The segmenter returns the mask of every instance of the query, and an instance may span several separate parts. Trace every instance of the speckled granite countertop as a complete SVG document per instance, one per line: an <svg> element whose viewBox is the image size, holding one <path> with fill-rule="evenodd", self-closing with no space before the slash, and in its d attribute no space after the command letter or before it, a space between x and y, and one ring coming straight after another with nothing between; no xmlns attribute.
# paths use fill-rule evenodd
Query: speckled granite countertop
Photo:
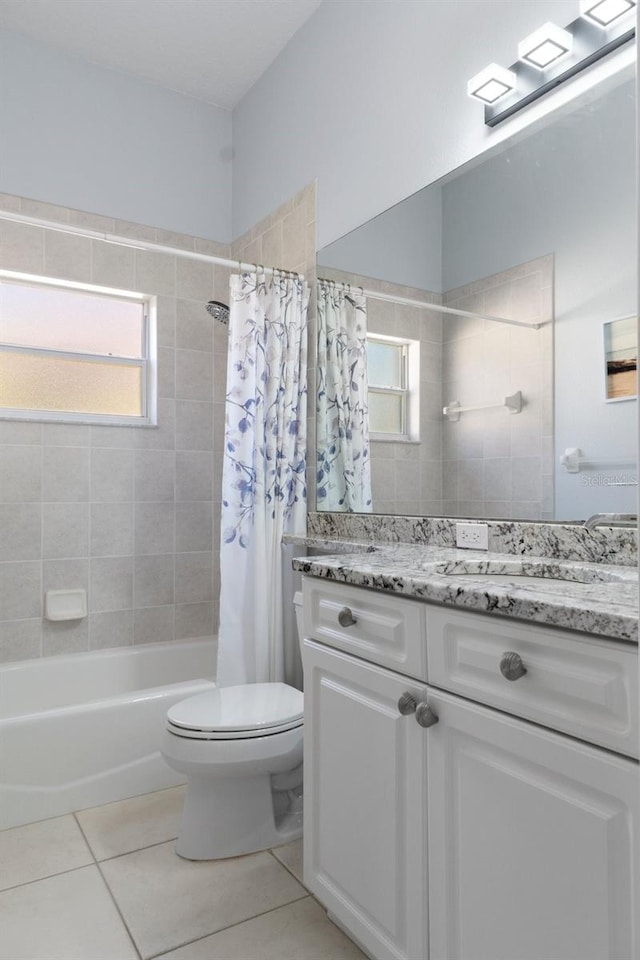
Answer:
<svg viewBox="0 0 640 960"><path fill-rule="evenodd" d="M638 573L636 567L532 557L517 557L507 554L425 545L360 543L307 537L289 539L302 550L306 548L335 548L335 554L294 559L293 567L303 574L399 594L427 601L569 629L638 643ZM460 575L460 563L478 572L488 568L491 575L499 575L501 579L493 581L488 576ZM513 575L517 568L536 577ZM576 579L553 580L559 574Z"/></svg>

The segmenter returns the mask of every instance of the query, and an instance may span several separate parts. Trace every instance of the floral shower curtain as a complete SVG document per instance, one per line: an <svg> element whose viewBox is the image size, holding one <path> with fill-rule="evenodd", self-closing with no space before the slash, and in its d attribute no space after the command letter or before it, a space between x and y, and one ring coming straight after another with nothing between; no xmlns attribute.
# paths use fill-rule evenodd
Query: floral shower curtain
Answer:
<svg viewBox="0 0 640 960"><path fill-rule="evenodd" d="M369 430L366 337L366 298L360 293L353 293L348 285L321 280L318 284L318 346L317 431L317 504L320 511L371 512L372 506Z"/></svg>
<svg viewBox="0 0 640 960"><path fill-rule="evenodd" d="M308 286L305 280L278 273L271 278L260 272L231 276L225 439L223 471L221 536L221 582L217 680L220 685L286 680L283 636L282 565L281 537L284 533L303 534L306 526L306 430L307 400L306 383Z"/></svg>

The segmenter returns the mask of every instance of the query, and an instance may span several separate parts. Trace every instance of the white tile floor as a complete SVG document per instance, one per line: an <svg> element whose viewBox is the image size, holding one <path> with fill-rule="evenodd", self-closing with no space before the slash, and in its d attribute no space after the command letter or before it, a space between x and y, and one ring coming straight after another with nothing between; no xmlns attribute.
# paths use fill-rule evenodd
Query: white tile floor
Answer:
<svg viewBox="0 0 640 960"><path fill-rule="evenodd" d="M0 960L147 960L161 956L165 960L365 960L359 949L328 920L324 911L302 886L302 841L265 852L223 861L193 862L180 859L173 849L185 788L179 787L0 832Z"/></svg>

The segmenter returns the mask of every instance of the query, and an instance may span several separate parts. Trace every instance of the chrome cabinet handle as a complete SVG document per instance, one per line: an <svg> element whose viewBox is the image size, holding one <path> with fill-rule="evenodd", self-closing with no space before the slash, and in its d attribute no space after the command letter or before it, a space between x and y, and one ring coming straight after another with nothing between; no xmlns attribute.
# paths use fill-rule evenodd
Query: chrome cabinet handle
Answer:
<svg viewBox="0 0 640 960"><path fill-rule="evenodd" d="M499 668L501 673L507 680L512 681L517 680L526 674L527 670L523 663L521 656L515 652L505 652L501 658Z"/></svg>
<svg viewBox="0 0 640 960"><path fill-rule="evenodd" d="M341 627L348 627L354 625L357 621L352 612L350 608L345 606L339 611L338 616L338 621Z"/></svg>
<svg viewBox="0 0 640 960"><path fill-rule="evenodd" d="M397 706L400 714L404 716L415 713L417 706L417 701L413 694L409 692L405 692L399 698Z"/></svg>
<svg viewBox="0 0 640 960"><path fill-rule="evenodd" d="M428 704L423 702L417 705L416 712L416 720L420 726L427 728L439 722L439 718Z"/></svg>

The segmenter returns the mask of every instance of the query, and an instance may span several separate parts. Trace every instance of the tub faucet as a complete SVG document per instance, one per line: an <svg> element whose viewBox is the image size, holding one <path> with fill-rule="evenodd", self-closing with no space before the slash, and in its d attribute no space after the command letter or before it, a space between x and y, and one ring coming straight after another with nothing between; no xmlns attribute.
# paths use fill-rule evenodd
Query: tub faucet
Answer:
<svg viewBox="0 0 640 960"><path fill-rule="evenodd" d="M597 526L625 527L636 526L638 522L638 516L633 514L611 513L599 513L590 517L584 521L584 528L592 532Z"/></svg>

